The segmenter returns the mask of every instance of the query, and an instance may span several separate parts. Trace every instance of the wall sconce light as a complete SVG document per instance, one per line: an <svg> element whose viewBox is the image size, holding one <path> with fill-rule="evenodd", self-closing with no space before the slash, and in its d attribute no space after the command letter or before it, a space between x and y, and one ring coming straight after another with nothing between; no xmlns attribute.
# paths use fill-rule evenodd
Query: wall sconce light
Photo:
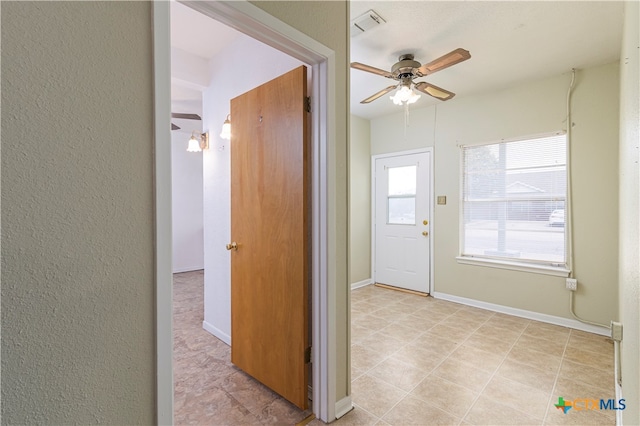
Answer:
<svg viewBox="0 0 640 426"><path fill-rule="evenodd" d="M199 152L209 148L208 133L200 133L193 131L188 143L187 152Z"/></svg>
<svg viewBox="0 0 640 426"><path fill-rule="evenodd" d="M231 130L230 113L226 118L223 124L221 134L220 132L220 137L223 139L230 140L231 134Z"/></svg>

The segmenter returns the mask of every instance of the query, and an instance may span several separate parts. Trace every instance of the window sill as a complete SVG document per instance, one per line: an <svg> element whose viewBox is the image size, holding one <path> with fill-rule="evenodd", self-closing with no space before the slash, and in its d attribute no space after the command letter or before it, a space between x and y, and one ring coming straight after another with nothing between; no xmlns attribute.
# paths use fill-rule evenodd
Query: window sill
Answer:
<svg viewBox="0 0 640 426"><path fill-rule="evenodd" d="M463 264L512 270L533 273L564 277L568 277L571 272L567 268L533 264L514 261L477 258L463 256L459 256L455 258L459 264Z"/></svg>

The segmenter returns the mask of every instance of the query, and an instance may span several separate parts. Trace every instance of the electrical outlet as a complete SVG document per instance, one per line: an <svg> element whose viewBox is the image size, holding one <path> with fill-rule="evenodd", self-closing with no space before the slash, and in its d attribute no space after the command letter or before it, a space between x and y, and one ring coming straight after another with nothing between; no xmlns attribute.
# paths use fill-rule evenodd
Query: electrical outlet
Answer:
<svg viewBox="0 0 640 426"><path fill-rule="evenodd" d="M621 323L613 321L611 321L611 336L612 340L617 341L622 341L623 332L623 328Z"/></svg>
<svg viewBox="0 0 640 426"><path fill-rule="evenodd" d="M566 281L566 289L572 291L576 291L577 289L577 279L573 278L567 278Z"/></svg>

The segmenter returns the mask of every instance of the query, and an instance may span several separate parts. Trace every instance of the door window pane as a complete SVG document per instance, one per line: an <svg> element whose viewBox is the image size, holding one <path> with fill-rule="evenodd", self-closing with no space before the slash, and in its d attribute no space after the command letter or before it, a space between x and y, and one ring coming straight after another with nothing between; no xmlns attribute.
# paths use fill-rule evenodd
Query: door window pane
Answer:
<svg viewBox="0 0 640 426"><path fill-rule="evenodd" d="M416 195L416 180L417 166L414 165L410 166L388 168L388 196L409 195Z"/></svg>
<svg viewBox="0 0 640 426"><path fill-rule="evenodd" d="M415 225L415 197L410 197L394 198L390 197L388 200L388 224L394 224Z"/></svg>
<svg viewBox="0 0 640 426"><path fill-rule="evenodd" d="M388 168L388 196L387 223L392 224L415 225L415 203L417 172L417 165L394 167Z"/></svg>

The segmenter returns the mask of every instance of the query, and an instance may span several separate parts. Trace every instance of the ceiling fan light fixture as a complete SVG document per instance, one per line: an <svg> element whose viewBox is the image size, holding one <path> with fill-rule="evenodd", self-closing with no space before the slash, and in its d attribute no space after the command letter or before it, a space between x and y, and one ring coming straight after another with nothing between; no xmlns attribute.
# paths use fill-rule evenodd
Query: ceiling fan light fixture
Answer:
<svg viewBox="0 0 640 426"><path fill-rule="evenodd" d="M415 103L421 96L412 90L409 85L402 85L402 87L397 90L395 94L390 97L394 104L398 105L411 104Z"/></svg>
<svg viewBox="0 0 640 426"><path fill-rule="evenodd" d="M231 128L230 115L229 113L224 121L220 135L221 138L226 140L230 140L231 134Z"/></svg>

